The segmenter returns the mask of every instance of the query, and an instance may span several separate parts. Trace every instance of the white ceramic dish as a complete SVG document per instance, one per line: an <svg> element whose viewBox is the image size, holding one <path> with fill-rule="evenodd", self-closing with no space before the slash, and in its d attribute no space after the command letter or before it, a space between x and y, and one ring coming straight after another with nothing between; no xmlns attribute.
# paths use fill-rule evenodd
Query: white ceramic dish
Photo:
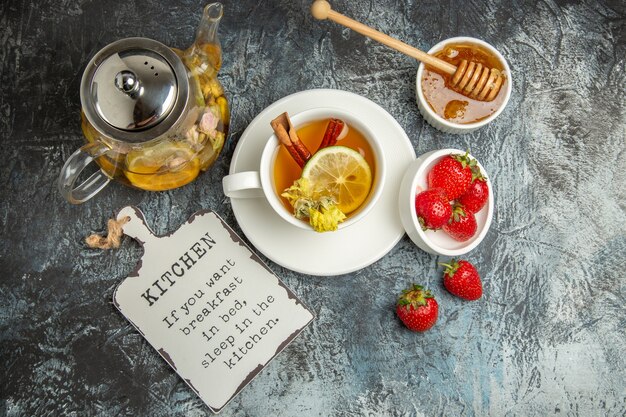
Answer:
<svg viewBox="0 0 626 417"><path fill-rule="evenodd" d="M449 43L472 43L479 44L493 53L503 64L507 78L506 91L506 95L502 104L498 110L490 116L478 122L466 124L453 123L437 115L425 99L421 86L421 80L425 65L421 63L418 68L416 78L416 92L418 109L426 121L435 128L446 133L461 134L468 133L486 125L495 119L505 108L510 98L512 90L512 80L510 67L504 57L490 44L482 40L470 37L454 37L440 42L431 48L427 53L432 54L442 49Z"/></svg>
<svg viewBox="0 0 626 417"><path fill-rule="evenodd" d="M492 184L483 166L477 161L482 174L486 177L489 190L489 197L486 205L475 215L478 227L475 236L466 242L459 242L455 240L442 230L435 231L431 230L423 231L419 223L415 209L415 198L416 194L427 189L426 175L433 165L443 157L452 153L464 154L466 152L455 149L444 149L426 153L417 158L410 166L406 172L401 183L398 203L400 216L403 225L412 241L420 248L429 253L453 257L463 255L478 246L488 232L494 214L494 197Z"/></svg>
<svg viewBox="0 0 626 417"><path fill-rule="evenodd" d="M387 254L404 235L405 230L398 216L398 196L401 180L415 156L413 147L405 132L395 119L381 107L369 100L356 94L339 90L317 89L295 93L274 103L260 113L250 124L241 136L232 158L229 173L258 170L261 154L272 131L269 123L277 114L286 111L294 114L326 104L348 111L367 123L374 134L384 137L383 148L387 166L385 182L378 201L365 218L346 229L319 234L293 226L277 215L265 199L231 198L232 208L240 227L253 246L271 260L284 267L305 274L327 276L346 274L368 266Z"/></svg>

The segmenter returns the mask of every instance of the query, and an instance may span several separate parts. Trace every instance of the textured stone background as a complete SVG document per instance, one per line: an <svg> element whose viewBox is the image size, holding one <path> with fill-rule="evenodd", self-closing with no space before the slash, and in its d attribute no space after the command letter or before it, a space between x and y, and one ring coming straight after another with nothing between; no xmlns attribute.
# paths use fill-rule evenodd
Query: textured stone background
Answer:
<svg viewBox="0 0 626 417"><path fill-rule="evenodd" d="M626 338L624 265L626 258L625 171L625 4L621 1L361 1L335 0L336 9L424 49L447 37L473 35L494 44L508 59L514 72L514 92L509 106L495 123L471 135L444 135L423 122L414 103L415 62L333 24L314 21L307 13L309 1L228 1L220 32L225 53L221 80L229 93L233 112L231 137L216 166L191 185L170 192L148 193L113 184L94 200L72 207L56 191L56 178L65 158L82 143L79 121L79 81L86 62L104 45L119 38L144 35L181 48L191 42L203 3L194 1L48 0L33 2L3 0L0 5L0 231L0 416L104 415L207 416L208 409L110 304L113 289L132 269L141 254L138 245L127 238L119 251L99 252L86 249L82 240L87 233L103 230L106 220L119 208L132 203L141 207L157 233L170 232L197 209L212 208L239 231L221 183L240 135L255 115L272 102L293 92L316 87L344 89L364 95L387 109L407 132L418 154L443 147L470 147L489 172L495 188L497 213L485 242L468 256L483 273L485 297L471 304L450 296L443 288L437 262L444 260L419 251L406 236L387 256L364 270L336 278L305 277L268 263L317 314L318 319L221 413L222 416L368 415L623 416L626 412ZM407 332L393 315L395 295L414 279L433 288L441 304L441 317L435 328L423 335Z"/></svg>

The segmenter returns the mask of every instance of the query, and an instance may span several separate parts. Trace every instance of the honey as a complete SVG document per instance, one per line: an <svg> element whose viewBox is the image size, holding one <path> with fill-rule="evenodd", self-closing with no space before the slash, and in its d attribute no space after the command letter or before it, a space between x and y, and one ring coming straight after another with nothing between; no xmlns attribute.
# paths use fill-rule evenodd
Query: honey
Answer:
<svg viewBox="0 0 626 417"><path fill-rule="evenodd" d="M274 163L273 171L274 187L276 194L280 196L282 192L300 178L303 169L295 162L293 158L284 146L279 146ZM344 146L358 151L364 158L369 165L372 171L372 175L375 179L375 157L371 146L362 133L352 126L348 125L348 131L345 137L338 139L336 146ZM300 140L305 144L307 148L313 151L318 149L321 143L329 121L328 119L322 119L308 123L297 129L297 134ZM281 197L281 200L286 209L291 212L293 208L286 198ZM348 214L349 217L360 210L356 210ZM367 204L367 199L362 205Z"/></svg>
<svg viewBox="0 0 626 417"><path fill-rule="evenodd" d="M461 124L466 124L478 122L494 114L502 105L505 99L508 81L505 77L504 83L496 97L491 101L479 101L457 92L450 87L450 76L441 74L426 66L423 73L421 84L425 99L436 114L450 122ZM494 68L504 72L504 67L501 61L487 49L477 44L469 43L457 44L447 44L442 50L433 54L437 57L457 66L464 60L481 64L489 68Z"/></svg>

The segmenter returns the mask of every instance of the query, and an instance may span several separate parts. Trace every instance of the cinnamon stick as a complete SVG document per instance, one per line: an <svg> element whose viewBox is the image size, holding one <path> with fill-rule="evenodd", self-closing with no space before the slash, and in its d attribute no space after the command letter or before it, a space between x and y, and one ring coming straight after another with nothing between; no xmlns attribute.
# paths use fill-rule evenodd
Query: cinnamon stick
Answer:
<svg viewBox="0 0 626 417"><path fill-rule="evenodd" d="M304 167L305 163L311 158L311 153L305 145L299 138L295 129L291 123L287 113L285 112L280 115L270 122L270 124L279 141L287 150L295 161L300 167Z"/></svg>
<svg viewBox="0 0 626 417"><path fill-rule="evenodd" d="M336 145L338 136L340 135L343 130L344 126L344 122L339 119L331 118L328 124L322 141L320 145L318 150L330 146Z"/></svg>

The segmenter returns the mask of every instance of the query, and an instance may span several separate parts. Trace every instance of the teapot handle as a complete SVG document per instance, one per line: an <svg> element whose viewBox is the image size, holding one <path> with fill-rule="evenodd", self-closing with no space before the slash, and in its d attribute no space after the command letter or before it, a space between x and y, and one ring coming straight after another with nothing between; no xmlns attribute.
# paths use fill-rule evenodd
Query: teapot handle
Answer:
<svg viewBox="0 0 626 417"><path fill-rule="evenodd" d="M83 170L88 165L97 158L105 154L110 149L99 142L95 142L84 145L73 153L67 160L61 170L58 181L58 187L61 194L72 204L80 204L90 199L109 183L110 178L100 170L96 171L86 180L76 187L74 185Z"/></svg>

